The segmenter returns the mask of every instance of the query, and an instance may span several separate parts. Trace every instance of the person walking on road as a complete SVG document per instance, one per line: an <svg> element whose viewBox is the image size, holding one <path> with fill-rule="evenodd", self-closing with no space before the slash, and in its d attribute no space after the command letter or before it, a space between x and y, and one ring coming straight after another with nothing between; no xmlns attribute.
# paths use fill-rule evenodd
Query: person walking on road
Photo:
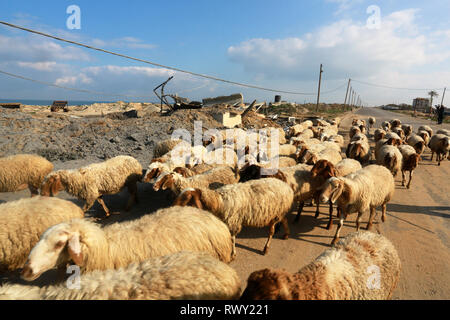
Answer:
<svg viewBox="0 0 450 320"><path fill-rule="evenodd" d="M442 124L444 118L444 114L445 108L443 105L439 105L441 106L438 106L436 112L437 110L437 118L438 124Z"/></svg>

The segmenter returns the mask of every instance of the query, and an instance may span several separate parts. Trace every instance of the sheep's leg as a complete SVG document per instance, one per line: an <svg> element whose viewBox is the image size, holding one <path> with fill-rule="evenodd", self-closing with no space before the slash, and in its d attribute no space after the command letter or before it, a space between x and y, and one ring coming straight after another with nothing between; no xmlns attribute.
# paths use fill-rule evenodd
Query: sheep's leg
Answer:
<svg viewBox="0 0 450 320"><path fill-rule="evenodd" d="M263 254L266 255L268 251L270 244L272 238L274 233L275 227L275 223L276 225L277 221L278 220L274 219L270 222L269 227L269 235L263 251Z"/></svg>
<svg viewBox="0 0 450 320"><path fill-rule="evenodd" d="M236 248L235 243L236 245L236 235L232 235L231 237L232 241L232 245L231 260L234 260L236 256Z"/></svg>
<svg viewBox="0 0 450 320"><path fill-rule="evenodd" d="M333 205L331 201L329 201L329 221L326 228L328 230L330 230L332 225L333 219L332 221ZM339 213L339 208L337 209L338 211Z"/></svg>
<svg viewBox="0 0 450 320"><path fill-rule="evenodd" d="M359 231L360 227L360 223L363 212L362 211L358 211L358 214L356 220L356 230Z"/></svg>
<svg viewBox="0 0 450 320"><path fill-rule="evenodd" d="M341 209L341 213L339 217L339 222L336 233L331 243L331 245L335 245L339 239L339 237L340 231L342 227L345 220L346 214L343 209L342 211Z"/></svg>
<svg viewBox="0 0 450 320"><path fill-rule="evenodd" d="M110 212L108 208L107 208L105 203L103 199L101 198L103 197L99 197L97 200L102 206L106 214L106 216L107 218L110 214Z"/></svg>
<svg viewBox="0 0 450 320"><path fill-rule="evenodd" d="M412 178L413 172L412 170L410 171L409 180L407 185L407 189L411 188L410 187L411 182Z"/></svg>
<svg viewBox="0 0 450 320"><path fill-rule="evenodd" d="M125 210L128 211L130 210L133 204L138 202L137 193L137 187L136 183L130 183L128 186L128 191L130 195Z"/></svg>
<svg viewBox="0 0 450 320"><path fill-rule="evenodd" d="M385 222L386 218L386 211L387 207L386 203L382 205L382 214L381 218L382 222Z"/></svg>
<svg viewBox="0 0 450 320"><path fill-rule="evenodd" d="M316 207L315 218L318 218L320 213L320 207L319 209L320 204L317 198L316 200Z"/></svg>
<svg viewBox="0 0 450 320"><path fill-rule="evenodd" d="M401 173L402 171L402 186L405 186L406 179L405 175L405 171L402 170Z"/></svg>
<svg viewBox="0 0 450 320"><path fill-rule="evenodd" d="M285 229L285 235L284 233L283 239L288 239L290 234L290 230L288 224L287 218L285 217L284 217L281 222L283 226L284 231Z"/></svg>
<svg viewBox="0 0 450 320"><path fill-rule="evenodd" d="M370 230L372 228L373 220L374 219L376 215L376 211L375 207L370 207L370 213L369 220L367 224L366 230Z"/></svg>
<svg viewBox="0 0 450 320"><path fill-rule="evenodd" d="M38 188L33 187L35 186L29 185L28 187L31 193L31 197L33 197L39 195Z"/></svg>
<svg viewBox="0 0 450 320"><path fill-rule="evenodd" d="M297 223L299 221L304 205L305 204L303 200L302 202L299 203L299 206L296 218L295 217L294 223Z"/></svg>
<svg viewBox="0 0 450 320"><path fill-rule="evenodd" d="M438 162L438 166L440 166L441 156L441 154L440 153L436 153L436 157Z"/></svg>
<svg viewBox="0 0 450 320"><path fill-rule="evenodd" d="M94 204L96 199L87 199L82 209L84 211L82 212L87 212Z"/></svg>
<svg viewBox="0 0 450 320"><path fill-rule="evenodd" d="M431 153L431 156L430 161L432 161L434 154L433 150Z"/></svg>

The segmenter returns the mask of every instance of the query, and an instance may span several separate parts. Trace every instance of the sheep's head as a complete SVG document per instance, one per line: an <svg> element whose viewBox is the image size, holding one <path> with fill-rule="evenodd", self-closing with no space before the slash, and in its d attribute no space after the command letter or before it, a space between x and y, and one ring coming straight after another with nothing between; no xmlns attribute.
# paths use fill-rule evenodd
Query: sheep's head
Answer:
<svg viewBox="0 0 450 320"><path fill-rule="evenodd" d="M243 300L290 300L293 298L289 289L288 284L290 279L288 279L289 275L285 271L279 270L273 270L269 268L253 272L249 277L247 281L247 286L240 299Z"/></svg>
<svg viewBox="0 0 450 320"><path fill-rule="evenodd" d="M304 159L306 159L306 164L311 165L313 165L319 160L317 155L315 153L311 152L307 152L305 155Z"/></svg>
<svg viewBox="0 0 450 320"><path fill-rule="evenodd" d="M259 165L247 163L239 170L240 179L239 182L245 182L250 180L259 179L261 178L261 168Z"/></svg>
<svg viewBox="0 0 450 320"><path fill-rule="evenodd" d="M362 144L358 142L356 142L350 146L350 149L348 154L349 158L357 160L361 158L362 148Z"/></svg>
<svg viewBox="0 0 450 320"><path fill-rule="evenodd" d="M83 264L83 255L81 251L80 236L78 232L72 231L68 223L61 223L46 230L39 241L31 251L25 264L21 272L21 276L24 280L31 281L36 279L44 272L56 266L61 265L71 259L76 264L80 266Z"/></svg>
<svg viewBox="0 0 450 320"><path fill-rule="evenodd" d="M324 203L328 202L330 200L334 204L337 200L342 194L343 193L345 184L343 183L345 182L340 179L335 177L330 177L319 189L321 190L320 201Z"/></svg>
<svg viewBox="0 0 450 320"><path fill-rule="evenodd" d="M166 173L161 175L160 175L158 179L154 184L153 187L154 191L165 190L168 188L173 188L175 183L175 175L179 175L176 173Z"/></svg>
<svg viewBox="0 0 450 320"><path fill-rule="evenodd" d="M146 172L143 179L143 182L150 182L151 180L160 176L166 167L164 163L161 159L153 159Z"/></svg>
<svg viewBox="0 0 450 320"><path fill-rule="evenodd" d="M312 178L321 177L328 179L331 177L335 177L336 176L336 172L335 168L333 164L327 160L322 159L316 162L311 170L311 174Z"/></svg>
<svg viewBox="0 0 450 320"><path fill-rule="evenodd" d="M176 167L173 171L173 172L177 173L186 178L187 176L188 178L188 169L184 167Z"/></svg>
<svg viewBox="0 0 450 320"><path fill-rule="evenodd" d="M298 162L296 163L300 162L303 156L307 149L306 144L305 146L302 142L298 147L297 145L297 150L295 154L295 160Z"/></svg>
<svg viewBox="0 0 450 320"><path fill-rule="evenodd" d="M176 206L190 206L195 207L201 209L203 209L202 197L202 193L200 189L188 188L184 190L183 190L180 195L176 198L173 205Z"/></svg>
<svg viewBox="0 0 450 320"><path fill-rule="evenodd" d="M413 146L416 152L416 153L421 154L424 152L425 147L425 143L424 141L420 141L418 142Z"/></svg>
<svg viewBox="0 0 450 320"><path fill-rule="evenodd" d="M52 197L57 195L60 191L64 190L64 187L61 181L61 179L59 175L50 175L46 177L41 186L41 190L40 194L43 196L50 196Z"/></svg>
<svg viewBox="0 0 450 320"><path fill-rule="evenodd" d="M350 138L352 138L355 134L360 133L361 133L361 129L357 126L353 126L350 130Z"/></svg>
<svg viewBox="0 0 450 320"><path fill-rule="evenodd" d="M375 142L379 141L379 140L383 139L386 133L384 130L379 130L377 129L374 134L374 138Z"/></svg>

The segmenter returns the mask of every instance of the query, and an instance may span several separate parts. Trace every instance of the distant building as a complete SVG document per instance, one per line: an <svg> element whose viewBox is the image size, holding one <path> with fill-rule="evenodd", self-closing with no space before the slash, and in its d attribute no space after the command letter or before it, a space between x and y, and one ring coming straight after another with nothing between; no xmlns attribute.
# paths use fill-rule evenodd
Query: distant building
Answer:
<svg viewBox="0 0 450 320"><path fill-rule="evenodd" d="M428 112L430 107L430 100L427 98L415 98L414 100L413 98L413 103L412 105L414 110L421 112Z"/></svg>

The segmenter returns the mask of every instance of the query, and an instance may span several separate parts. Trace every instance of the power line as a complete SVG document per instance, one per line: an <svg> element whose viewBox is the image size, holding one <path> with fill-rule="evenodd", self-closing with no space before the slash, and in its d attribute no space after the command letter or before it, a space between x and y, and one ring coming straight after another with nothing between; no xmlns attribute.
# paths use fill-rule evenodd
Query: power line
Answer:
<svg viewBox="0 0 450 320"><path fill-rule="evenodd" d="M132 98L151 98L148 96L134 96L119 94L115 94L102 92L98 92L84 89L73 88L59 85L48 82L37 80L19 75L0 70L0 73L3 74L13 77L33 82L44 85L60 88L68 90L98 95L109 96L118 96Z"/></svg>
<svg viewBox="0 0 450 320"><path fill-rule="evenodd" d="M254 85L246 84L228 80L222 79L217 77L193 72L173 67L167 66L161 64L138 58L136 58L126 55L114 52L99 48L73 41L58 37L38 31L30 29L9 23L8 22L0 21L0 24L32 33L64 42L83 47L105 53L136 61L167 69L183 73L189 74L195 76L239 86L251 88L261 90L273 92L289 94L298 95L314 95L317 93L311 93L288 91L281 90L262 87Z"/></svg>
<svg viewBox="0 0 450 320"><path fill-rule="evenodd" d="M396 87L384 85L376 84L371 83L358 80L352 79L352 81L367 85L376 87L380 87L384 88L400 90L411 90L415 91L434 90L442 90L445 88L430 89L432 88L412 88Z"/></svg>

